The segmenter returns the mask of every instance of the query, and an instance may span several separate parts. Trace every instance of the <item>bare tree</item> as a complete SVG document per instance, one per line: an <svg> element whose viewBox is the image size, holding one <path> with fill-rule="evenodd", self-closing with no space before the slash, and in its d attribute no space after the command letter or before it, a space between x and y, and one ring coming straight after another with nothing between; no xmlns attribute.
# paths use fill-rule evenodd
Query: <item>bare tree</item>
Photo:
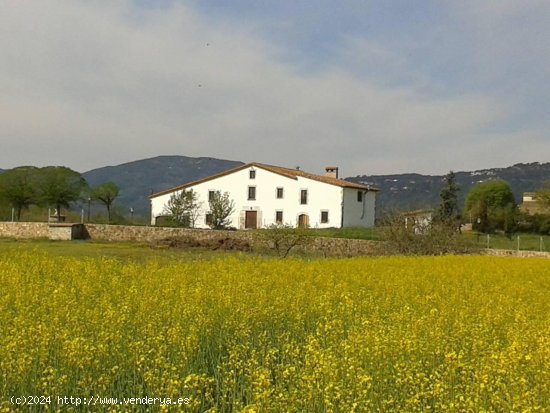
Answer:
<svg viewBox="0 0 550 413"><path fill-rule="evenodd" d="M420 223L420 227L415 224L410 225L406 220L406 214L392 213L386 216L381 229L382 237L385 241L384 245L388 254L417 255L438 255L456 253L465 253L473 251L475 249L459 231L456 227L443 222Z"/></svg>
<svg viewBox="0 0 550 413"><path fill-rule="evenodd" d="M263 243L269 248L275 251L279 257L286 258L293 249L299 246L306 245L311 238L308 235L308 228L301 227L295 228L286 224L274 224L258 232L258 236Z"/></svg>

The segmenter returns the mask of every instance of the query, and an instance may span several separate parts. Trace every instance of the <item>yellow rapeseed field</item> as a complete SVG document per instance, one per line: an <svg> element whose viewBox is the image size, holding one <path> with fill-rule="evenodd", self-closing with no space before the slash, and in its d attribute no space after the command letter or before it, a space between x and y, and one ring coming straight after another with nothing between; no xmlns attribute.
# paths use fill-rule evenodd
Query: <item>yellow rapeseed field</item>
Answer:
<svg viewBox="0 0 550 413"><path fill-rule="evenodd" d="M206 260L135 263L111 259L54 257L35 252L15 252L0 257L0 411L104 411L275 412L484 412L550 412L550 260L478 257L392 258L307 261L225 256ZM186 398L179 405L99 404L92 406L59 404L59 397L67 396L93 399L133 397ZM23 405L22 397L43 396L42 405Z"/></svg>

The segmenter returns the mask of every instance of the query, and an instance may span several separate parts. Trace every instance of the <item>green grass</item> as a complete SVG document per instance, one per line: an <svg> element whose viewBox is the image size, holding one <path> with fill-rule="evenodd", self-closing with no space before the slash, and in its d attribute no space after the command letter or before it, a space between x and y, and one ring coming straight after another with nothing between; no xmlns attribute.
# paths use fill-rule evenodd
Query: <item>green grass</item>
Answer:
<svg viewBox="0 0 550 413"><path fill-rule="evenodd" d="M133 261L143 263L153 260L165 262L182 260L187 261L209 259L231 255L241 255L237 252L217 251L210 251L197 248L186 250L135 243L83 241L59 241L37 240L20 240L0 239L0 255L11 254L31 250L40 253L44 253L56 257L96 258L101 257L117 259L123 261Z"/></svg>
<svg viewBox="0 0 550 413"><path fill-rule="evenodd" d="M491 234L488 236L487 234L467 233L463 235L469 239L474 243L486 249L488 244L490 249L497 249L518 250L518 236L519 238L519 249L527 251L543 251L550 252L550 236L543 236L535 234L516 234L509 238L501 234Z"/></svg>
<svg viewBox="0 0 550 413"><path fill-rule="evenodd" d="M513 235L510 239L502 234L491 234L489 238L489 248L494 249L499 249L518 250L518 235L519 237L519 249L529 251L543 251L550 252L550 236L542 236L535 234L522 234ZM311 229L308 234L312 236L342 238L384 241L381 227L375 228L349 228L337 229L333 228L327 229ZM487 234L464 233L464 237L471 241L472 243L486 249L487 243Z"/></svg>

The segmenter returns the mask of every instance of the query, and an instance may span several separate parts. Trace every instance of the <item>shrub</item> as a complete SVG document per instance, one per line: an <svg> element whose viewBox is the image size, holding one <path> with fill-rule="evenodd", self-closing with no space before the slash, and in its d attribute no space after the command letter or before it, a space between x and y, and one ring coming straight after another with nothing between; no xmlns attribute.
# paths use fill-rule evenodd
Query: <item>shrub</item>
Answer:
<svg viewBox="0 0 550 413"><path fill-rule="evenodd" d="M454 224L448 224L444 222L433 222L418 226L416 225L406 225L404 214L393 213L387 216L385 220L381 231L385 240L385 252L388 254L417 255L429 255L460 254L473 252L477 248L463 237L460 232Z"/></svg>
<svg viewBox="0 0 550 413"><path fill-rule="evenodd" d="M300 246L305 246L310 241L308 228L295 228L286 224L273 224L266 229L260 230L257 234L260 244L275 252L280 258L286 258L293 249Z"/></svg>

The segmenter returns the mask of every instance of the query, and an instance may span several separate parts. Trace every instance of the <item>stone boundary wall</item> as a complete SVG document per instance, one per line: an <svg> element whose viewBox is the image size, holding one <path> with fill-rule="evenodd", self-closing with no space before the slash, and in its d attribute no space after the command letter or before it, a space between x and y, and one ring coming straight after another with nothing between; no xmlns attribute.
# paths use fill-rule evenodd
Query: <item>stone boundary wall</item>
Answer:
<svg viewBox="0 0 550 413"><path fill-rule="evenodd" d="M131 226L117 225L95 224L85 224L85 236L93 240L112 241L126 242L128 241L148 243L160 241L170 238L182 237L205 240L206 241L216 241L222 239L232 238L241 240L252 241L252 236L250 232L234 231L223 231L192 229L163 227L147 226Z"/></svg>
<svg viewBox="0 0 550 413"><path fill-rule="evenodd" d="M48 238L49 236L49 226L47 223L35 222L0 222L0 237L5 238L25 239Z"/></svg>
<svg viewBox="0 0 550 413"><path fill-rule="evenodd" d="M177 238L216 243L228 240L233 240L246 242L253 246L257 241L251 232L243 231L224 231L145 226L131 226L96 224L83 224L83 234L79 237L100 241L119 242L131 242L152 243L170 239ZM299 248L311 253L316 253L326 256L342 256L347 257L365 255L381 255L381 242L375 241L339 238L311 237L307 245ZM43 238L58 239L51 227L48 223L30 222L0 222L0 238L31 239ZM483 251L484 255L499 256L532 257L550 258L549 252L503 250L489 249Z"/></svg>
<svg viewBox="0 0 550 413"><path fill-rule="evenodd" d="M214 243L232 240L247 242L252 248L257 241L252 232L242 231L224 231L146 226L132 226L97 224L84 224L83 238L101 241L116 242L131 242L152 243L175 238ZM372 255L377 254L380 243L374 241L338 238L312 237L308 241L307 246L299 247L309 252L317 253L326 256L347 256ZM56 239L62 239L58 233L62 228L50 228L49 223L0 223L0 237L23 239L43 238Z"/></svg>
<svg viewBox="0 0 550 413"><path fill-rule="evenodd" d="M505 257L507 256L512 257L535 258L533 257L544 258L550 258L550 252L531 251L527 251L521 250L520 251L514 250L490 249L485 249L484 251L486 255L493 256Z"/></svg>
<svg viewBox="0 0 550 413"><path fill-rule="evenodd" d="M320 237L311 237L307 245L302 248L308 252L319 253L326 257L332 256L343 257L349 257L369 255L381 255L381 247L382 243L378 241L363 240L357 239L336 238Z"/></svg>
<svg viewBox="0 0 550 413"><path fill-rule="evenodd" d="M253 247L257 241L252 232L242 231L224 231L161 227L129 226L119 226L99 224L85 224L88 237L93 240L116 241L129 241L149 243L161 241L172 238L182 238L200 241L217 242L229 239L248 242ZM370 255L377 254L379 243L374 241L338 238L312 237L306 245L301 247L309 252L317 253L327 256L347 256Z"/></svg>

